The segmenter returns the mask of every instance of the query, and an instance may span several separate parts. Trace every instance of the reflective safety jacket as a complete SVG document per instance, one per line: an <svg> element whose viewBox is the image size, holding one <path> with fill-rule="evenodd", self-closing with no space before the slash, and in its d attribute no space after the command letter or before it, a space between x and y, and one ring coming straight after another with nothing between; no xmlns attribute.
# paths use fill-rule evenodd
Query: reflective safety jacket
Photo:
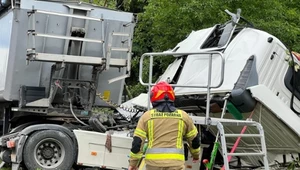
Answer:
<svg viewBox="0 0 300 170"><path fill-rule="evenodd" d="M130 165L136 167L143 154L142 150L146 137L148 140L148 148L146 152L145 157L146 164L151 166L160 167L180 166L184 165L185 158L184 155L183 138L187 139L191 153L194 158L199 158L200 147L200 143L199 139L194 140L198 142L194 143L193 142L194 139L199 138L197 129L193 123L192 119L188 115L187 113L183 111L178 109L173 112L160 112L154 109L144 113L141 117L135 130L134 135L130 157Z"/></svg>

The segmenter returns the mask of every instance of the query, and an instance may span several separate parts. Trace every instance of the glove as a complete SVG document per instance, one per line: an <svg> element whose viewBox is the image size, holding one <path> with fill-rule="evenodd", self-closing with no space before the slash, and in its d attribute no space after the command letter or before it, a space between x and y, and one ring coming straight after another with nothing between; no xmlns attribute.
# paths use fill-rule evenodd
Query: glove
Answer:
<svg viewBox="0 0 300 170"><path fill-rule="evenodd" d="M129 166L128 170L138 170L138 167L130 166Z"/></svg>

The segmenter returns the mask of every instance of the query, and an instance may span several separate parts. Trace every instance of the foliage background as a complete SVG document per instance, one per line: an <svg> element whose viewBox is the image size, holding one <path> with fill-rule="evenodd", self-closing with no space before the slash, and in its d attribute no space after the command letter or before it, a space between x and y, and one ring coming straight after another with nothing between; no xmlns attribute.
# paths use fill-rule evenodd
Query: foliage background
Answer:
<svg viewBox="0 0 300 170"><path fill-rule="evenodd" d="M225 8L234 13L239 7L242 11L241 15L249 21L254 24L255 28L266 31L280 39L281 41L294 51L300 51L300 28L299 24L300 18L300 2L296 0L268 0L266 1L256 0L172 0L95 0L92 2L113 9L137 13L138 17L138 22L135 31L133 45L133 51L132 76L126 80L129 90L134 97L146 89L138 83L138 66L139 58L143 53L157 51L164 51L172 48L181 41L193 30L197 30L213 26L216 24L222 24L231 18L224 12ZM155 60L155 72L154 77L158 77L170 62L169 59L162 60Z"/></svg>

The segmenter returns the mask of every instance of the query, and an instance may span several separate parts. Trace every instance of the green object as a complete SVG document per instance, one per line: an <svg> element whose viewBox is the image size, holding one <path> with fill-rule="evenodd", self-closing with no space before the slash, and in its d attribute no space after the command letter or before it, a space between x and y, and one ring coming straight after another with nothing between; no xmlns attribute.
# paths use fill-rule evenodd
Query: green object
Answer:
<svg viewBox="0 0 300 170"><path fill-rule="evenodd" d="M148 146L148 143L145 143L143 147L142 153L145 154L147 150ZM143 158L143 157L139 159L137 164L138 166L139 167Z"/></svg>
<svg viewBox="0 0 300 170"><path fill-rule="evenodd" d="M148 147L148 143L145 143L143 147L143 153L144 155Z"/></svg>
<svg viewBox="0 0 300 170"><path fill-rule="evenodd" d="M232 103L228 102L226 108L227 106L227 110L232 114L235 119L242 120L243 119L243 115L242 114Z"/></svg>
<svg viewBox="0 0 300 170"><path fill-rule="evenodd" d="M214 145L211 155L210 162L206 164L205 163L205 167L209 170L213 169L213 167L215 160L218 150L218 148L220 144L219 142L215 142Z"/></svg>

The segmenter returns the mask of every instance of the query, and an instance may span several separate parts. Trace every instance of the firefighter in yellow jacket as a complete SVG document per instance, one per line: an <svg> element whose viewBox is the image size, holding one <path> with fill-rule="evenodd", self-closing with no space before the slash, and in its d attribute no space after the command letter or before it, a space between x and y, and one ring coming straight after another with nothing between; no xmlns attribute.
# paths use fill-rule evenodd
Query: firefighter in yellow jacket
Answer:
<svg viewBox="0 0 300 170"><path fill-rule="evenodd" d="M200 136L192 120L187 113L174 107L175 94L172 87L168 83L161 81L151 88L151 101L153 109L144 113L141 117L135 130L131 149L129 170L136 170L139 162L143 154L142 151L146 137L148 141L148 148L145 154L146 169L149 170L163 169L178 170L185 169L184 165L185 161L183 143L183 139L187 140L194 161L199 160L200 144Z"/></svg>

